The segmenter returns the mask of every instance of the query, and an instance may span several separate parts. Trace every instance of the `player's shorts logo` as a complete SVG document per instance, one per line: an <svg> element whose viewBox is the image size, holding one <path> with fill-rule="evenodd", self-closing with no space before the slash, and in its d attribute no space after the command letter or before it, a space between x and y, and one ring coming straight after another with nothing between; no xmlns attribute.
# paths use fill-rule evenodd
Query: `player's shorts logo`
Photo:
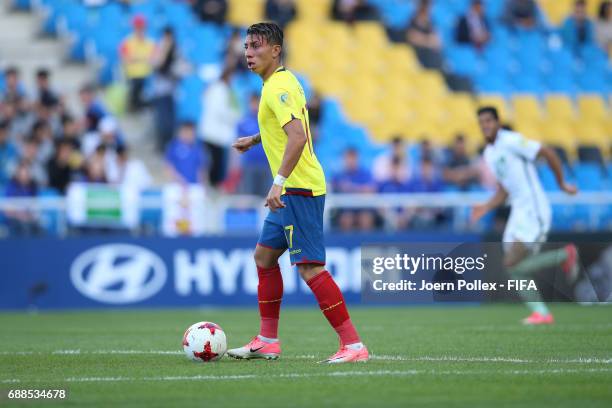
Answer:
<svg viewBox="0 0 612 408"><path fill-rule="evenodd" d="M147 249L135 245L121 244L109 244L92 248L79 255L72 264L70 272L72 283L78 291L87 297L100 302L114 304L125 304L138 302L146 299L156 294L164 286L167 276L166 268L162 260L154 253Z"/></svg>

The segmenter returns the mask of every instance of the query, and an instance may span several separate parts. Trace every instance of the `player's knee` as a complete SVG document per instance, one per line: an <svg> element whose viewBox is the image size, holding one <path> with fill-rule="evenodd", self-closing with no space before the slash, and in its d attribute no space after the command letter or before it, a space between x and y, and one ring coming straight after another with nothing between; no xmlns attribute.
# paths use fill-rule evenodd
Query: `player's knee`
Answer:
<svg viewBox="0 0 612 408"><path fill-rule="evenodd" d="M278 256L266 250L260 246L257 246L253 256L256 265L261 268L266 268L266 269L275 267L278 263Z"/></svg>
<svg viewBox="0 0 612 408"><path fill-rule="evenodd" d="M316 264L299 264L297 269L300 275L304 281L308 281L313 278L320 273L324 271L324 266Z"/></svg>

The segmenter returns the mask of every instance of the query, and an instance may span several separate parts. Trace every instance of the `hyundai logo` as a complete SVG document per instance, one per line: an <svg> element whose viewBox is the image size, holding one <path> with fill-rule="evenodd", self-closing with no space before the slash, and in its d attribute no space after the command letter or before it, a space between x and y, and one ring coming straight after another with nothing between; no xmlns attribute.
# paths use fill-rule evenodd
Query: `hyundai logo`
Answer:
<svg viewBox="0 0 612 408"><path fill-rule="evenodd" d="M123 304L139 302L156 294L165 284L167 274L165 266L161 259L150 250L135 245L123 244L111 244L94 247L77 256L71 267L70 274L72 282L76 289L84 295L100 302L114 304Z"/></svg>

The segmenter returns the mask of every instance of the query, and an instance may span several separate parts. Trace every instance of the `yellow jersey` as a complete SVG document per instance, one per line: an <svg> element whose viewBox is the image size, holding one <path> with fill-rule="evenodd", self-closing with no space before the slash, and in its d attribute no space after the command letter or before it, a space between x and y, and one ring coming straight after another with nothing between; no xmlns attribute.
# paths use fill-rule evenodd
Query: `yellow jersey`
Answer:
<svg viewBox="0 0 612 408"><path fill-rule="evenodd" d="M264 82L258 113L258 121L262 144L274 177L278 173L287 143L287 136L283 128L287 123L294 119L300 120L307 138L307 143L296 166L285 182L283 194L297 194L309 196L318 196L326 194L326 188L324 172L314 152L312 137L309 126L309 120L304 91L300 83L292 73L281 66Z"/></svg>
<svg viewBox="0 0 612 408"><path fill-rule="evenodd" d="M152 71L152 65L151 61L155 50L155 44L147 38L140 38L135 35L131 35L122 42L120 50L121 54L125 57L128 57L132 60L124 62L124 67L126 75L129 79L136 78L144 78L150 75Z"/></svg>

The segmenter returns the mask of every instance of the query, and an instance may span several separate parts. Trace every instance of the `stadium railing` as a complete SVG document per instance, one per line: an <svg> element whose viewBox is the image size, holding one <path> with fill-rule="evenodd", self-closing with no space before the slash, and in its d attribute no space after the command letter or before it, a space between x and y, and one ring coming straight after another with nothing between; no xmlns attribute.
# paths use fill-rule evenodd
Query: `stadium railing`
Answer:
<svg viewBox="0 0 612 408"><path fill-rule="evenodd" d="M475 226L469 226L470 207L487 199L491 193L481 192L446 192L442 193L379 194L329 194L326 199L325 224L327 229L332 228L332 218L335 211L348 209L375 210L383 217L383 228L392 232L395 228L394 217L398 208L414 208L447 209L450 216L445 228L457 231L486 231L492 227L492 215ZM202 207L206 211L205 222L201 235L211 235L227 233L256 234L268 211L260 197L243 195L219 195L206 197ZM547 194L553 208L553 213L560 212L564 218L553 222L553 230L555 225L563 227L570 220L582 218L583 224L579 226L567 225L563 229L575 229L597 231L612 229L612 191L603 192L585 192L573 197L560 192L551 192ZM58 196L29 198L0 198L0 226L4 225L5 212L13 210L29 211L37 215L38 219L47 235L67 236L75 225L71 224L67 214L68 206L66 197ZM158 191L154 194L142 194L138 203L139 221L136 227L121 226L116 223L103 224L99 222L85 226L105 227L121 229L132 235L148 234L163 234L161 228L164 206L162 194ZM12 237L5 225L1 232L6 239Z"/></svg>

